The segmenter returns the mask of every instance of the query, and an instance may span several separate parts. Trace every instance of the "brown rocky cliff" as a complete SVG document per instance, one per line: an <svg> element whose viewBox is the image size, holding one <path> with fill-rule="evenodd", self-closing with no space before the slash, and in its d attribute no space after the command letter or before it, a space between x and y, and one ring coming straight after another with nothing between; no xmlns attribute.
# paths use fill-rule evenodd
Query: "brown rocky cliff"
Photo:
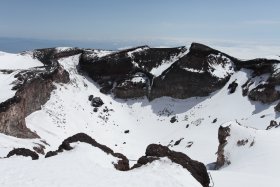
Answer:
<svg viewBox="0 0 280 187"><path fill-rule="evenodd" d="M51 71L45 69L36 73L36 77L30 80L29 79L19 83L13 88L17 90L15 96L7 101L0 104L0 132L9 135L21 138L37 138L39 137L36 133L29 130L26 126L25 119L28 115L37 110L41 109L41 105L45 104L49 100L51 93L55 88L53 82L63 83L67 83L69 80L69 73L56 63L57 66ZM18 76L22 78L22 74L21 76L19 72Z"/></svg>
<svg viewBox="0 0 280 187"><path fill-rule="evenodd" d="M59 51L55 48L49 48L45 49L39 49L33 51L33 57L41 61L45 65L43 66L21 71L14 76L17 80L13 89L17 91L14 97L4 102L0 103L0 133L2 133L20 138L38 138L39 136L26 127L25 118L33 112L41 109L41 106L45 104L49 99L52 91L55 89L54 82L59 83L68 83L70 79L69 78L69 73L60 66L58 59L79 54L82 53L82 50L78 48L70 48L63 51Z"/></svg>

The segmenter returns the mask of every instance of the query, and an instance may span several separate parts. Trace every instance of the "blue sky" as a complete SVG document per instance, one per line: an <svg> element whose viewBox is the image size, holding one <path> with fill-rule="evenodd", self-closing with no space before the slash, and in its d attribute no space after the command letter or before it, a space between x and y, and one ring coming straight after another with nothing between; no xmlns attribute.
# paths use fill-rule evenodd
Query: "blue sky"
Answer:
<svg viewBox="0 0 280 187"><path fill-rule="evenodd" d="M186 42L193 41L199 41L229 43L248 42L269 43L274 44L280 42L280 0L268 0L270 1L259 0L185 0L86 0L1 0L0 5L0 37L39 39L62 41L96 42L111 43L112 46L118 43L125 45L134 45L147 43L157 45L180 45Z"/></svg>

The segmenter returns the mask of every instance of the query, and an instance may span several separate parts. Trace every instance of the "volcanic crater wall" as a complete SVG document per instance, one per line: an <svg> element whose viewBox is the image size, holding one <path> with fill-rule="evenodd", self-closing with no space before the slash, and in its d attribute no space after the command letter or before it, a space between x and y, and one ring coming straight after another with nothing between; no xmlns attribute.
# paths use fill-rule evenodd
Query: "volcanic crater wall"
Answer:
<svg viewBox="0 0 280 187"><path fill-rule="evenodd" d="M54 47L49 49L43 49L34 51L34 58L37 58L46 65L45 66L32 68L33 69L25 70L21 71L14 76L18 79L12 89L16 91L15 96L1 103L0 104L0 132L9 135L21 138L38 138L39 136L34 132L30 131L26 126L25 119L28 115L37 110L41 109L41 106L46 103L49 99L52 91L55 89L54 82L61 83L69 83L69 76L68 72L61 67L56 59L77 54L81 52L80 50L74 49L64 52L58 53Z"/></svg>

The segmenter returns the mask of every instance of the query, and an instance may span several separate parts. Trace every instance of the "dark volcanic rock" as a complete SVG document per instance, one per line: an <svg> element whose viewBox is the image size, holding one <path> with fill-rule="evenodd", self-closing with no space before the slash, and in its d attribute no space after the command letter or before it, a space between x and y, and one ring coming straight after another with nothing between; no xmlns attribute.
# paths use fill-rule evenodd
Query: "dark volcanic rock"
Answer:
<svg viewBox="0 0 280 187"><path fill-rule="evenodd" d="M234 93L237 87L238 87L238 82L237 84L234 80L234 82L230 83L228 87L229 92L230 94Z"/></svg>
<svg viewBox="0 0 280 187"><path fill-rule="evenodd" d="M280 101L274 108L275 111L280 112Z"/></svg>
<svg viewBox="0 0 280 187"><path fill-rule="evenodd" d="M51 157L54 156L55 156L59 153L56 151L50 151L46 153L45 158Z"/></svg>
<svg viewBox="0 0 280 187"><path fill-rule="evenodd" d="M138 168L149 163L151 163L156 160L158 160L161 158L157 157L151 157L147 156L143 156L138 159L136 164L131 167L131 170L137 168Z"/></svg>
<svg viewBox="0 0 280 187"><path fill-rule="evenodd" d="M175 116L173 116L170 120L171 123L178 122L177 117Z"/></svg>
<svg viewBox="0 0 280 187"><path fill-rule="evenodd" d="M90 95L88 98L89 101L92 101L93 97L93 95Z"/></svg>
<svg viewBox="0 0 280 187"><path fill-rule="evenodd" d="M28 157L29 156L33 159L31 160L35 160L39 159L39 157L37 153L28 149L24 148L18 148L14 149L8 153L6 157L8 158L15 155Z"/></svg>
<svg viewBox="0 0 280 187"><path fill-rule="evenodd" d="M243 146L247 144L248 143L248 139L242 139L237 141L237 146Z"/></svg>
<svg viewBox="0 0 280 187"><path fill-rule="evenodd" d="M190 48L188 53L186 53L187 49L183 47L173 48L151 48L147 46L142 46L115 52L101 57L84 52L81 57L79 65L82 71L86 72L90 77L100 85L100 91L106 94L113 93L115 97L124 99L144 97L145 95L150 100L164 96L183 99L191 97L203 96L207 96L211 93L223 87L227 82L234 71L244 68L252 70L252 76L258 76L267 73L272 74L266 82L270 85L275 86L280 84L280 74L274 65L280 63L278 60L257 59L242 61L228 55L219 51L198 43L193 43ZM244 97L250 92L249 88L254 82L248 81L242 88ZM229 85L229 92L233 93L239 84L235 82ZM166 69L157 73L157 69L167 64ZM132 81L136 78L142 78L143 81ZM253 91L250 98L254 98Z"/></svg>
<svg viewBox="0 0 280 187"><path fill-rule="evenodd" d="M280 99L280 92L275 89L275 86L274 86L270 84L260 84L255 88L250 91L248 95L249 99L251 99L253 101L259 101L263 103L271 103Z"/></svg>
<svg viewBox="0 0 280 187"><path fill-rule="evenodd" d="M10 105L15 104L20 102L21 98L19 96L15 96L1 103L0 104L0 112L4 112L8 110L10 106Z"/></svg>
<svg viewBox="0 0 280 187"><path fill-rule="evenodd" d="M137 168L141 166L159 159L161 157L168 157L171 161L176 163L187 169L192 175L196 180L202 184L202 186L207 187L209 186L210 181L205 165L197 161L191 159L186 155L180 152L171 151L168 147L160 145L154 144L152 144L147 147L146 151L146 155L139 158L137 162L131 169Z"/></svg>
<svg viewBox="0 0 280 187"><path fill-rule="evenodd" d="M265 129L268 130L272 128L278 128L280 125L280 123L279 125L276 121L272 120L270 121L270 125Z"/></svg>
<svg viewBox="0 0 280 187"><path fill-rule="evenodd" d="M55 48L45 48L43 49L38 49L34 50L33 55L34 58L36 58L46 65L49 66L53 64L53 60L62 58L72 56L83 53L83 50L78 48L70 48L65 50L59 51Z"/></svg>
<svg viewBox="0 0 280 187"><path fill-rule="evenodd" d="M220 126L218 132L218 136L219 144L217 154L216 169L218 169L225 165L226 164L230 164L230 163L229 159L228 161L224 154L224 148L227 143L227 137L230 136L230 127L228 126L226 127Z"/></svg>
<svg viewBox="0 0 280 187"><path fill-rule="evenodd" d="M217 122L217 118L215 118L212 122L212 123L216 123Z"/></svg>
<svg viewBox="0 0 280 187"><path fill-rule="evenodd" d="M104 80L105 76L110 76L110 79L113 80L119 78L125 77L133 72L138 70L144 72L150 72L154 67L158 67L162 62L164 60L168 60L172 57L177 55L187 50L183 47L173 48L151 48L147 46L139 46L141 47L132 48L115 52L100 58L96 57L91 57L93 56L88 54L84 53L81 58L80 65L81 69L87 72L94 80L99 79Z"/></svg>
<svg viewBox="0 0 280 187"><path fill-rule="evenodd" d="M104 94L110 94L113 87L113 85L109 83L105 84L104 83L100 89L100 92Z"/></svg>
<svg viewBox="0 0 280 187"><path fill-rule="evenodd" d="M78 133L64 140L57 150L48 152L45 157L47 158L48 157L54 156L61 152L62 152L65 150L67 151L73 149L70 144L72 143L79 142L87 143L91 145L100 149L106 153L111 155L119 159L118 162L119 163L114 164L114 165L116 169L121 171L125 171L129 170L129 162L127 158L122 154L120 153L116 153L111 149L108 147L104 145L100 144L86 134L82 133Z"/></svg>
<svg viewBox="0 0 280 187"><path fill-rule="evenodd" d="M187 50L183 47L173 48L151 48L147 46L142 46L134 48L128 49L113 53L100 58L84 53L81 58L79 66L85 72L95 81L101 86L100 92L105 93L109 93L112 91L117 98L121 98L125 99L130 98L136 98L146 96L149 94L149 89L153 75L151 74L151 70L158 67L164 63L172 59ZM132 81L136 77L142 77L144 81ZM113 87L114 83L117 86Z"/></svg>
<svg viewBox="0 0 280 187"><path fill-rule="evenodd" d="M154 78L151 90L149 97L151 99L157 98L163 96L168 96L182 99L197 96L206 96L215 91L223 87L229 79L231 74L234 69L234 63L235 59L225 54L206 46L197 43L193 43L190 48L189 53L184 56L177 61L158 77ZM220 66L228 69L224 77L215 77L215 66Z"/></svg>
<svg viewBox="0 0 280 187"><path fill-rule="evenodd" d="M243 61L236 61L235 64L237 69L245 68L248 69L253 70L253 71L254 76L256 76L267 73L271 73L273 70L273 64L276 64L280 62L278 60L274 60L258 58L259 59L255 59Z"/></svg>
<svg viewBox="0 0 280 187"><path fill-rule="evenodd" d="M246 80L246 83L241 86L242 88L242 94L243 96L247 96L249 91L249 87L255 82L250 81L252 80L250 79L249 78L247 82Z"/></svg>
<svg viewBox="0 0 280 187"><path fill-rule="evenodd" d="M133 76L119 82L114 88L113 92L115 96L115 97L124 99L133 98L138 98L146 96L148 94L149 84L149 78L143 73L138 72L133 75Z"/></svg>
<svg viewBox="0 0 280 187"><path fill-rule="evenodd" d="M180 165L184 168L188 170L191 174L201 185L205 187L209 187L210 180L205 166L203 163L193 160L183 153L170 150L168 147L156 144L151 144L147 147L146 152L146 156L140 158L135 166L131 167L133 168L140 167L140 166L151 162L155 160L160 157L168 157L171 161Z"/></svg>
<svg viewBox="0 0 280 187"><path fill-rule="evenodd" d="M184 138L182 138L178 140L174 143L174 147L175 146L179 145Z"/></svg>
<svg viewBox="0 0 280 187"><path fill-rule="evenodd" d="M100 97L94 97L91 102L91 105L94 107L99 107L103 105L104 103Z"/></svg>
<svg viewBox="0 0 280 187"><path fill-rule="evenodd" d="M164 146L156 144L150 144L146 149L146 156L164 157L165 156L169 155L171 151L167 146Z"/></svg>

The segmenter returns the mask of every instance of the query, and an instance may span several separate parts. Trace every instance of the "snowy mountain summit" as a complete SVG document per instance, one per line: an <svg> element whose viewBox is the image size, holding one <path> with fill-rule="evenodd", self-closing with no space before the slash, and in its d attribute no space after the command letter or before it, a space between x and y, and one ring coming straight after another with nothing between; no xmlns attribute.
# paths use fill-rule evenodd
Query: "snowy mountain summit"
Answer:
<svg viewBox="0 0 280 187"><path fill-rule="evenodd" d="M275 187L279 185L277 180L280 161L279 143L280 137L279 123L280 101L280 58L241 60L202 44L194 43L189 47L163 48L154 48L143 46L117 51L63 47L40 49L14 54L0 52L0 171L2 175L0 182L1 186L137 186L190 186L217 187L246 186L250 185Z"/></svg>

